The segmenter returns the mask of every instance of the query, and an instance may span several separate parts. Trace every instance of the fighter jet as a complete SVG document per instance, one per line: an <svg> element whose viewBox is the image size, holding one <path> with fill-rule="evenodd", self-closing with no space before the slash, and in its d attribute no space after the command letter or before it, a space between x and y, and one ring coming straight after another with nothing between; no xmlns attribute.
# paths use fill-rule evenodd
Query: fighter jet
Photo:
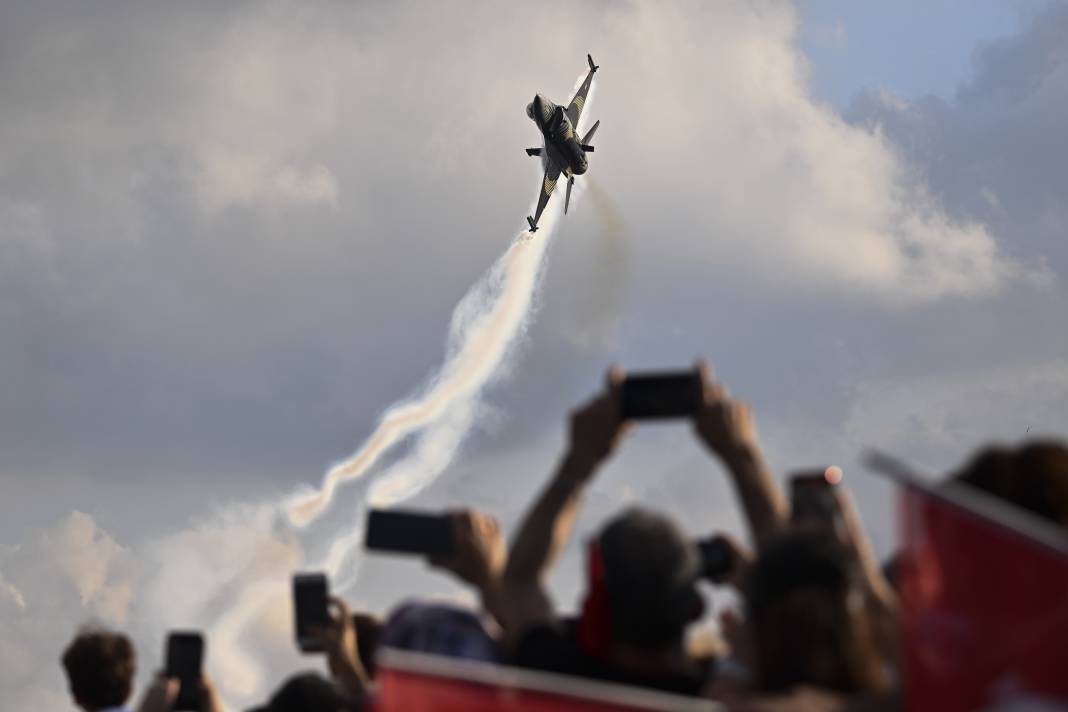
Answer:
<svg viewBox="0 0 1068 712"><path fill-rule="evenodd" d="M536 94L526 110L528 117L534 121L543 137L543 148L526 148L527 156L540 156L545 170L544 178L535 215L526 217L532 233L538 229L538 222L562 172L568 180L564 211L566 215L575 175L584 174L588 167L586 153L593 152L594 148L590 142L599 125L598 120L580 140L576 138L575 131L595 73L599 68L588 53L589 73L566 109L554 104L541 94Z"/></svg>

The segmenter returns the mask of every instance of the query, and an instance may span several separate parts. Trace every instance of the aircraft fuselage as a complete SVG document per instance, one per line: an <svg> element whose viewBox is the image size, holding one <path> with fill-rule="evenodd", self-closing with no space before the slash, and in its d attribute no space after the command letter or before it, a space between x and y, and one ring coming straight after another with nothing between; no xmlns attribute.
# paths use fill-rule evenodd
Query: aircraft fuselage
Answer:
<svg viewBox="0 0 1068 712"><path fill-rule="evenodd" d="M543 160L552 162L567 177L584 174L588 168L588 160L571 123L563 107L556 105L538 93L534 98L527 110L528 115L535 123L542 134L544 142Z"/></svg>

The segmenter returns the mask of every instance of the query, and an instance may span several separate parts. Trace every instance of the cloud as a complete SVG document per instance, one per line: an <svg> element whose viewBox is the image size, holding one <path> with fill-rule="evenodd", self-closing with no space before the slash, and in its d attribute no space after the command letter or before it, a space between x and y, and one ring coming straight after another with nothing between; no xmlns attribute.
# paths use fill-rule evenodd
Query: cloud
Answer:
<svg viewBox="0 0 1068 712"><path fill-rule="evenodd" d="M64 647L74 634L77 626L90 622L111 626L125 627L131 624L131 605L137 590L135 555L101 528L90 515L75 510L56 525L39 532L35 539L4 552L0 558L5 574L0 580L0 608L5 612L0 618L0 687L14 694L11 703L17 706L37 704L53 709L70 703L58 661Z"/></svg>
<svg viewBox="0 0 1068 712"><path fill-rule="evenodd" d="M90 610L96 615L119 626L126 622L130 602L134 592L132 573L133 561L129 550L119 545L105 532L101 531L91 516L83 512L77 511L71 513L58 532L47 533L42 540L42 557L56 565L78 593L82 607Z"/></svg>
<svg viewBox="0 0 1068 712"><path fill-rule="evenodd" d="M1034 263L1038 257L1057 276L1068 270L1068 246L1062 238L1068 225L1068 211L1060 188L1068 172L1068 149L1057 138L1057 130L1068 118L1068 66L1064 61L1064 37L1068 27L1068 8L1052 2L1031 17L1020 33L978 46L973 55L973 79L960 87L952 100L929 96L906 100L885 91L858 97L849 114L854 125L877 128L900 148L903 159L925 178L931 193L952 216L970 216L1007 240L1010 254L1029 255Z"/></svg>
<svg viewBox="0 0 1068 712"><path fill-rule="evenodd" d="M25 609L26 605L25 598L21 591L15 586L4 579L2 572L0 572L0 605L11 603L21 609Z"/></svg>
<svg viewBox="0 0 1068 712"><path fill-rule="evenodd" d="M845 419L843 436L861 447L877 447L908 454L923 464L932 465L944 471L957 464L981 443L999 440L1015 442L1028 438L1049 437L1065 439L1064 423L1068 422L1068 359L1023 365L1018 364L976 371L956 369L907 382L871 383L862 385Z"/></svg>

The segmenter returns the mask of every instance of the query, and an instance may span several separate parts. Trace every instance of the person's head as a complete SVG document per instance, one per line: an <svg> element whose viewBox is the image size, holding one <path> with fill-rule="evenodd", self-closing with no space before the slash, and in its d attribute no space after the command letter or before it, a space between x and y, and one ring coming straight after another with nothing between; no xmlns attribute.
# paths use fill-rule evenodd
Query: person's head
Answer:
<svg viewBox="0 0 1068 712"><path fill-rule="evenodd" d="M426 601L408 601L395 608L382 627L378 643L381 647L412 651L487 662L496 662L500 657L497 641L490 635L479 616L471 610L453 605Z"/></svg>
<svg viewBox="0 0 1068 712"><path fill-rule="evenodd" d="M257 708L251 712L342 712L353 707L333 682L317 673L307 672L294 675L287 679L279 689L275 692L266 706Z"/></svg>
<svg viewBox="0 0 1068 712"><path fill-rule="evenodd" d="M633 507L610 521L600 533L595 546L603 565L603 581L608 607L612 644L650 650L682 647L687 626L702 616L704 605L697 587L701 567L698 549L669 517Z"/></svg>
<svg viewBox="0 0 1068 712"><path fill-rule="evenodd" d="M1026 509L1063 527L1068 527L1068 448L1062 443L1037 441L1015 448L987 448L974 457L955 477L959 481Z"/></svg>
<svg viewBox="0 0 1068 712"><path fill-rule="evenodd" d="M89 712L124 705L131 694L133 680L136 670L136 657L134 648L128 637L123 634L95 628L86 628L79 632L65 650L61 660L68 679L70 692L77 706Z"/></svg>
<svg viewBox="0 0 1068 712"><path fill-rule="evenodd" d="M753 675L758 688L767 691L783 691L799 685L810 685L846 692L882 690L884 682L881 662L872 641L872 631L861 585L859 565L846 547L826 530L821 528L792 530L770 543L760 555L749 575L745 589L748 628L754 645Z"/></svg>

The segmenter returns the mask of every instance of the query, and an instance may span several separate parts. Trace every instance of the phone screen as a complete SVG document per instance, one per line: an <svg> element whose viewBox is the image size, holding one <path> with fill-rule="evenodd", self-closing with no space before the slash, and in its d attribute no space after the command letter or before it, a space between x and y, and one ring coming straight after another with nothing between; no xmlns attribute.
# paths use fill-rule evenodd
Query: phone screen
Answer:
<svg viewBox="0 0 1068 712"><path fill-rule="evenodd" d="M180 689L173 710L200 710L200 683L204 646L203 637L197 632L173 632L168 636L166 652L166 676L179 679Z"/></svg>
<svg viewBox="0 0 1068 712"><path fill-rule="evenodd" d="M828 470L814 470L798 474L791 478L791 518L795 524L813 524L823 526L836 526L840 518L840 509L833 485L827 475Z"/></svg>
<svg viewBox="0 0 1068 712"><path fill-rule="evenodd" d="M434 556L450 556L454 551L452 527L448 515L437 513L433 514L413 511L395 510L371 510L368 519L365 541L366 549L395 553Z"/></svg>
<svg viewBox="0 0 1068 712"><path fill-rule="evenodd" d="M628 375L622 385L623 417L627 419L648 419L690 417L694 415L697 409L698 385L698 376L693 370L661 373L648 373Z"/></svg>
<svg viewBox="0 0 1068 712"><path fill-rule="evenodd" d="M328 608L328 583L325 574L320 573L296 574L293 579L293 593L295 620L295 630L298 647L305 652L322 652L318 642L310 635L309 628L316 626L325 626L330 622Z"/></svg>
<svg viewBox="0 0 1068 712"><path fill-rule="evenodd" d="M696 542L702 561L702 577L713 582L720 582L730 573L732 566L731 553L727 545L722 538L715 537L710 539L700 540Z"/></svg>

